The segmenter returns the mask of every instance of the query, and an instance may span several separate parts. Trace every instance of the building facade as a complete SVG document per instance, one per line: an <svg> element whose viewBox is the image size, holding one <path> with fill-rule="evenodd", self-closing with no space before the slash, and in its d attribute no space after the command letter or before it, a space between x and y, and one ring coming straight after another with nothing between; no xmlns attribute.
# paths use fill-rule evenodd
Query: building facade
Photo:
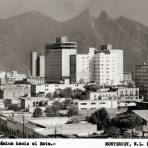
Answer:
<svg viewBox="0 0 148 148"><path fill-rule="evenodd" d="M148 99L148 63L141 63L143 64L135 65L135 83L136 87L140 87L139 88L140 97L144 97L144 99Z"/></svg>
<svg viewBox="0 0 148 148"><path fill-rule="evenodd" d="M69 42L67 38L65 37L60 37L56 39L56 43L51 44L47 44L46 46L45 55L45 81L48 82L63 82L67 79L70 79L70 55L75 55L77 51L77 43L75 42Z"/></svg>
<svg viewBox="0 0 148 148"><path fill-rule="evenodd" d="M45 57L43 53L41 52L32 52L31 55L30 63L31 75L33 77L43 77L44 79L45 75Z"/></svg>
<svg viewBox="0 0 148 148"><path fill-rule="evenodd" d="M103 45L102 47L101 45L101 49L94 57L94 80L98 83L96 84L103 85L120 85L123 80L123 50L116 49L112 49L112 46L110 45Z"/></svg>

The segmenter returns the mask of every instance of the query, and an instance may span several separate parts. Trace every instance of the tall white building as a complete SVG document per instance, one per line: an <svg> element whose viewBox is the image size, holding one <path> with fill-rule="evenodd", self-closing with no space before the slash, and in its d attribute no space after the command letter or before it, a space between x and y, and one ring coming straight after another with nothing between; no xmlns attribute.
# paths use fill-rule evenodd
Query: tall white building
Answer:
<svg viewBox="0 0 148 148"><path fill-rule="evenodd" d="M108 45L110 44L101 46L101 50L94 56L94 63L93 61L94 69L94 76L93 76L95 81L100 85L120 85L123 80L123 50L116 49L112 49L112 45Z"/></svg>
<svg viewBox="0 0 148 148"><path fill-rule="evenodd" d="M42 52L32 52L31 55L31 63L30 61L31 65L30 63L31 72L31 76L34 77L45 77L45 58Z"/></svg>
<svg viewBox="0 0 148 148"><path fill-rule="evenodd" d="M32 52L31 55L31 59L30 64L31 62L30 66L31 70L31 75L34 77L36 77L37 73L37 52Z"/></svg>
<svg viewBox="0 0 148 148"><path fill-rule="evenodd" d="M98 50L94 48L89 48L89 53L87 54L77 54L76 57L76 82L79 83L86 83L90 81L91 81L92 66L93 66L91 61L93 57L94 56L96 51Z"/></svg>
<svg viewBox="0 0 148 148"><path fill-rule="evenodd" d="M46 56L42 55L40 56L39 57L39 76L43 78L45 77L45 57Z"/></svg>
<svg viewBox="0 0 148 148"><path fill-rule="evenodd" d="M56 43L51 44L47 44L45 52L45 81L48 82L57 82L61 81L64 82L66 80L70 79L70 55L76 55L77 51L77 43L75 42L69 42L67 38L65 37L60 37L56 39Z"/></svg>

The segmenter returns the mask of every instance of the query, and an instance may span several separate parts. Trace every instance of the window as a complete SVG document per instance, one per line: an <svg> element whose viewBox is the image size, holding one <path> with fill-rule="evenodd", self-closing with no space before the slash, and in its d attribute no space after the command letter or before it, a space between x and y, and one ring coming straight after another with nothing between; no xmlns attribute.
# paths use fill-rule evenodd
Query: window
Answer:
<svg viewBox="0 0 148 148"><path fill-rule="evenodd" d="M87 105L87 103L81 103L81 105Z"/></svg>
<svg viewBox="0 0 148 148"><path fill-rule="evenodd" d="M92 105L96 105L96 103L94 102L92 103L90 104Z"/></svg>

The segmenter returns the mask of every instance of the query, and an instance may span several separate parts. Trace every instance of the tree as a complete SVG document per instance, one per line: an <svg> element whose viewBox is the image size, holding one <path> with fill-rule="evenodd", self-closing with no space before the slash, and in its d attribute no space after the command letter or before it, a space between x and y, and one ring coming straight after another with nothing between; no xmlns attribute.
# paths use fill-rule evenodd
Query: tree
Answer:
<svg viewBox="0 0 148 148"><path fill-rule="evenodd" d="M62 103L61 103L57 101L55 101L52 105L47 107L45 110L45 112L46 112L48 117L54 117L59 116L59 110L63 109L62 108Z"/></svg>
<svg viewBox="0 0 148 148"><path fill-rule="evenodd" d="M104 132L104 134L108 134L108 136L113 138L118 137L119 137L120 133L120 131L117 127L113 126L106 128Z"/></svg>
<svg viewBox="0 0 148 148"><path fill-rule="evenodd" d="M71 106L68 110L67 115L70 117L75 115L79 115L79 112L77 107L73 106Z"/></svg>
<svg viewBox="0 0 148 148"><path fill-rule="evenodd" d="M112 125L113 125L121 129L133 129L138 126L143 125L143 119L140 118L140 117L133 113L127 112L128 113L119 115L116 117L112 119Z"/></svg>
<svg viewBox="0 0 148 148"><path fill-rule="evenodd" d="M63 101L62 105L63 103L62 108L62 109L66 109L70 107L70 103L71 103L70 99L65 99L67 100Z"/></svg>
<svg viewBox="0 0 148 148"><path fill-rule="evenodd" d="M87 96L86 91L84 91L80 89L77 89L73 91L72 95L72 99L86 100L87 98Z"/></svg>
<svg viewBox="0 0 148 148"><path fill-rule="evenodd" d="M45 106L44 105L44 104L41 100L38 105L39 105L39 107Z"/></svg>
<svg viewBox="0 0 148 148"><path fill-rule="evenodd" d="M33 113L33 117L37 118L42 116L42 109L38 108L35 108L34 112Z"/></svg>
<svg viewBox="0 0 148 148"><path fill-rule="evenodd" d="M87 90L85 91L97 92L97 89L99 89L96 85L92 84L93 85L86 85L83 87Z"/></svg>
<svg viewBox="0 0 148 148"><path fill-rule="evenodd" d="M97 124L97 129L100 130L108 128L110 126L110 122L111 122L107 112L105 108L102 108L94 112L90 118L89 117L89 122L93 124Z"/></svg>

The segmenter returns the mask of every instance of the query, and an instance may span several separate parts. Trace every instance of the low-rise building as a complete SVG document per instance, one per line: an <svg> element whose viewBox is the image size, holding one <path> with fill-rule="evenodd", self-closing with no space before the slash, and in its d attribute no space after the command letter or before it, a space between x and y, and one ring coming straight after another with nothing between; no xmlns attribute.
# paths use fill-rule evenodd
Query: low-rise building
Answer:
<svg viewBox="0 0 148 148"><path fill-rule="evenodd" d="M17 117L5 117L6 127L9 131L15 135L20 138L24 137L25 138L44 138L55 137L59 135L64 136L74 135L81 136L87 136L94 133L97 133L97 125L91 124L85 121L79 123L69 124L68 125L68 121L71 120L67 117L53 117L35 118L29 118L24 115L23 116ZM0 117L0 122L2 122L1 119Z"/></svg>
<svg viewBox="0 0 148 148"><path fill-rule="evenodd" d="M84 84L45 84L41 85L31 85L31 96L39 96L37 95L41 94L45 95L49 93L53 93L57 90L62 89L60 90L67 88L71 88L72 90L79 89L84 90Z"/></svg>
<svg viewBox="0 0 148 148"><path fill-rule="evenodd" d="M139 88L131 87L116 87L118 88L110 89L104 89L104 92L102 89L101 91L99 90L96 92L91 92L90 95L90 100L94 100L109 99L119 99L117 100L125 99L129 100L131 99L135 100L139 100Z"/></svg>
<svg viewBox="0 0 148 148"><path fill-rule="evenodd" d="M31 108L41 107L45 107L49 105L49 99L48 98L40 97L22 97L20 98L21 102L21 108L25 110Z"/></svg>
<svg viewBox="0 0 148 148"><path fill-rule="evenodd" d="M27 77L27 82L34 85L43 85L45 83L45 79L42 77Z"/></svg>
<svg viewBox="0 0 148 148"><path fill-rule="evenodd" d="M12 99L17 99L22 96L30 96L30 94L31 90L30 85L20 84L12 84L14 85L9 85L1 86L0 89L0 99L7 100L5 99L10 99L14 100Z"/></svg>
<svg viewBox="0 0 148 148"><path fill-rule="evenodd" d="M107 99L101 100L79 100L75 99L71 101L71 105L76 107L77 108L78 108L79 113L82 114L84 113L85 115L87 112L87 110L89 110L93 112L101 108L108 108L106 109L110 108L108 109L116 108L118 107L118 103L117 100L111 100Z"/></svg>
<svg viewBox="0 0 148 148"><path fill-rule="evenodd" d="M25 79L26 79L26 74L21 74L16 71L11 71L13 72L7 72L6 75L6 80L8 84L12 84L16 81L21 81Z"/></svg>

